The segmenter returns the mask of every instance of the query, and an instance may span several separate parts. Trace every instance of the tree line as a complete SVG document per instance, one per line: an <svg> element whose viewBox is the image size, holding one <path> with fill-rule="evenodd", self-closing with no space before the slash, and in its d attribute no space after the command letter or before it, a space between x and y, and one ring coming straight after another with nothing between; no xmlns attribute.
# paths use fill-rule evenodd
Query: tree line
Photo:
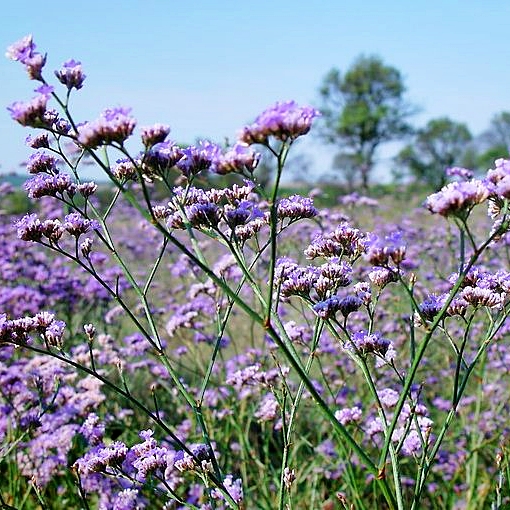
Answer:
<svg viewBox="0 0 510 510"><path fill-rule="evenodd" d="M444 117L429 120L423 127L416 128L409 121L420 110L407 100L404 80L399 70L386 64L377 56L360 56L343 75L338 69L333 69L324 77L320 89L320 109L323 114L322 125L319 135L324 141L337 149L333 164L334 168L342 174L345 184L352 189L359 187L368 190L380 147L388 142L399 141L406 143L392 160L393 176L396 180L415 180L437 190L446 183L445 170L450 167L460 166L483 172L493 165L494 159L508 154L510 145L510 112L505 111L494 115L486 132L474 137L466 124Z"/></svg>

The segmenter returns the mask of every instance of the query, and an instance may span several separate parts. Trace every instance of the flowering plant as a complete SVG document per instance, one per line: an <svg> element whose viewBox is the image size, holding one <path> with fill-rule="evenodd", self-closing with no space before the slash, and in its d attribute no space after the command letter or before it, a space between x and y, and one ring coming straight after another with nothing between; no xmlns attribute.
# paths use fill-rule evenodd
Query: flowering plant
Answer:
<svg viewBox="0 0 510 510"><path fill-rule="evenodd" d="M61 97L43 76L46 59L28 36L9 48L6 56L25 65L30 79L40 82L34 99L9 106L12 119L40 132L26 141L35 151L26 165L31 177L24 186L30 198L44 202L48 218L32 212L15 221L19 239L54 253L47 265L73 263L89 281L91 322L86 322L86 295L71 299L71 289L65 289L59 301L42 296L36 306L17 309L7 302L0 318L0 347L5 409L0 435L6 445L0 457L32 480L27 490L43 505L59 494L87 508L263 508L331 508L335 499L346 508L419 508L422 503L443 509L439 482L462 493L465 504L474 508L481 500L475 483L484 467L477 453L482 440L504 441L492 433L499 423L484 407L483 391L503 392L486 368L501 366L501 343L508 328L510 273L498 267L491 253L507 245L510 162L500 159L482 180L466 172L450 172L467 180L451 183L426 200L426 209L449 219L458 231L450 235L451 254L437 251L446 238L426 240L413 228L381 228L378 235L364 231L343 215L317 209L309 196L281 196L281 179L292 145L310 130L319 112L291 101L274 104L241 131L235 144L226 148L206 140L185 148L167 139L171 128L160 124L140 129L141 151L133 156L124 144L135 132L136 122L128 108L106 109L94 121L78 122L70 111L71 94L84 86L82 63L69 59L54 75L65 88ZM467 428L471 444L453 452L447 445L458 417L492 423L487 433ZM82 180L82 166L92 161L116 188L101 199L98 184ZM257 180L258 148L274 157L274 178L269 193ZM476 207L488 202L492 223L488 231L476 232L471 221ZM502 446L497 458L494 504L503 502L505 454ZM21 490L12 482L11 492L0 491L2 505L19 504ZM30 370L34 388L20 377L19 370ZM215 187L225 175L236 178L230 186ZM467 487L458 482L459 473L467 473ZM138 234L132 238L136 221L143 221ZM49 208L48 204L61 204L65 212Z"/></svg>

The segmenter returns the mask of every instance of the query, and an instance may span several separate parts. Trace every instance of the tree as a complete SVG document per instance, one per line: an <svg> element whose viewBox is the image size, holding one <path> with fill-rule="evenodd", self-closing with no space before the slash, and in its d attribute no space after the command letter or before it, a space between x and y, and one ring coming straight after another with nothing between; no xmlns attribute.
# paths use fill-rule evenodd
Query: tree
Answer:
<svg viewBox="0 0 510 510"><path fill-rule="evenodd" d="M499 146L504 148L506 154L508 153L510 146L510 112L504 111L493 116L489 128L482 136L483 139L488 146L491 147Z"/></svg>
<svg viewBox="0 0 510 510"><path fill-rule="evenodd" d="M478 149L477 156L475 162L475 166L482 171L484 171L493 166L495 159L508 156L510 149L510 112L504 111L493 116L491 120L489 128L479 137L476 144Z"/></svg>
<svg viewBox="0 0 510 510"><path fill-rule="evenodd" d="M446 184L447 177L445 171L448 167L461 166L472 137L468 128L465 124L456 122L446 117L430 120L425 127L418 130L415 135L413 142L402 149L395 159L398 166L404 168L417 180L427 184L435 189L439 189Z"/></svg>
<svg viewBox="0 0 510 510"><path fill-rule="evenodd" d="M337 145L344 158L347 155L357 162L356 171L360 176L363 188L368 189L370 175L375 164L376 152L380 145L386 142L399 139L411 132L411 128L405 120L417 110L404 101L405 86L400 72L393 67L385 65L378 56L360 56L343 77L337 69L331 70L326 76L320 89L322 104L323 122L322 137L326 142Z"/></svg>

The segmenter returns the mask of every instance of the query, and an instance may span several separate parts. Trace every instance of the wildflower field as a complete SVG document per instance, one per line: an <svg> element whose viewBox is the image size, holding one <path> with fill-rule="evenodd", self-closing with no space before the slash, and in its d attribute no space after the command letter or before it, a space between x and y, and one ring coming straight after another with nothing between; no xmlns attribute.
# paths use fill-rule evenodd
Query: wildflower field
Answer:
<svg viewBox="0 0 510 510"><path fill-rule="evenodd" d="M376 201L357 195L342 196L334 207L319 208L320 194L286 195L279 185L294 143L309 132L320 111L291 101L276 103L239 131L236 142L227 148L207 140L185 148L168 140L170 128L161 124L138 128L128 108L106 109L93 121L73 118L72 99L85 83L81 63L70 59L52 75L45 70L47 57L38 51L30 36L9 47L8 56L23 65L37 86L35 98L8 107L13 120L29 129L26 191L31 207L24 215L13 211L14 191L5 184L0 189L0 509L358 509L502 509L510 506L509 434L510 356L510 255L508 247L510 180L510 160L498 159L485 175L475 177L465 168L449 169L450 184L413 205L391 199ZM269 187L258 184L257 165L263 152L273 159L273 176ZM108 184L99 185L82 179L83 168L92 164L101 169ZM127 140L140 142L136 152L126 150Z"/></svg>

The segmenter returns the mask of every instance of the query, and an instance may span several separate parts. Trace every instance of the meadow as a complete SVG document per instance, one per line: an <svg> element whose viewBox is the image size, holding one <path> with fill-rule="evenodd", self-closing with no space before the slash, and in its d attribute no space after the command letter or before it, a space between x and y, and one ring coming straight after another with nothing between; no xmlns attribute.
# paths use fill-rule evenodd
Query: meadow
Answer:
<svg viewBox="0 0 510 510"><path fill-rule="evenodd" d="M37 87L34 99L9 106L13 120L30 129L26 187L30 211L20 212L20 195L7 185L0 186L0 503L2 509L203 509L501 509L510 504L509 436L509 322L510 302L509 239L510 160L498 159L483 177L460 168L450 169L450 184L425 197L372 199L355 194L334 197L333 204L324 207L326 189L288 195L281 185L289 152L311 130L319 112L291 101L276 103L239 131L237 142L228 148L206 140L184 148L168 140L170 128L161 124L139 128L127 108L113 108L86 122L72 116L72 97L85 84L80 62L70 60L54 73L55 87L45 79L46 56L38 52L30 36L9 47L8 56L22 64ZM257 183L257 165L262 151L272 156L273 172L269 187ZM82 178L83 167L94 164L110 181L101 187ZM138 137L140 152L127 151L126 140Z"/></svg>

